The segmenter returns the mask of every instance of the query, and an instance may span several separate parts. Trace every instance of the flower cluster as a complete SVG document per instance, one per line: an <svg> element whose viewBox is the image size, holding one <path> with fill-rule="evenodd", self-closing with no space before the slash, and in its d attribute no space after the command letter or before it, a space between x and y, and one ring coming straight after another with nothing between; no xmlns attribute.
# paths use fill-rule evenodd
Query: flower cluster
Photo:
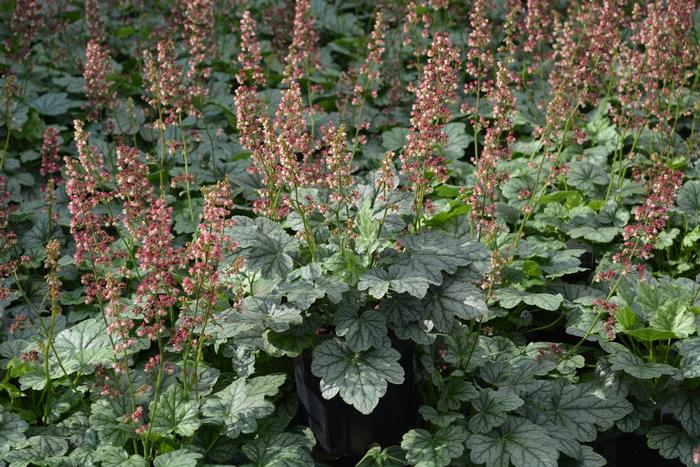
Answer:
<svg viewBox="0 0 700 467"><path fill-rule="evenodd" d="M260 64L262 60L261 52L261 48L257 38L257 26L255 20L251 17L250 13L247 9L243 14L240 24L241 31L240 48L240 52L237 58L241 68L236 76L239 85L251 84L257 86L265 86L265 79L262 68Z"/></svg>
<svg viewBox="0 0 700 467"><path fill-rule="evenodd" d="M315 22L312 14L310 10L311 5L309 0L296 0L292 43L291 43L286 60L287 64L284 73L285 79L289 81L301 79L320 66L318 51L318 34L315 28Z"/></svg>
<svg viewBox="0 0 700 467"><path fill-rule="evenodd" d="M494 61L493 54L489 48L491 37L491 25L487 15L487 0L476 0L470 12L469 17L471 28L472 29L467 40L467 51L466 70L471 79L465 86L465 93L479 95L483 95L488 91L489 85L489 72L493 65ZM470 109L470 113L477 114L477 109Z"/></svg>
<svg viewBox="0 0 700 467"><path fill-rule="evenodd" d="M44 18L42 12L42 2L35 0L16 0L15 4L15 8L12 15L12 30L15 36L18 40L19 49L19 58L24 59L29 53L32 43L35 34L40 31L44 24Z"/></svg>
<svg viewBox="0 0 700 467"><path fill-rule="evenodd" d="M88 34L89 39L100 44L106 44L106 37L104 23L100 13L99 2L96 0L85 0L85 17Z"/></svg>
<svg viewBox="0 0 700 467"><path fill-rule="evenodd" d="M224 252L235 247L231 238L227 236L226 229L232 225L232 221L228 218L233 208L232 196L229 182L225 180L203 190L204 196L204 203L201 221L197 230L197 235L194 241L190 243L186 249L188 258L192 263L188 271L190 276L183 279L183 288L190 297L196 297L212 305L216 300L216 295L219 289L219 275L217 268L222 259Z"/></svg>
<svg viewBox="0 0 700 467"><path fill-rule="evenodd" d="M380 69L385 51L385 29L384 16L382 12L378 11L375 17L374 27L367 45L368 54L365 60L361 65L358 71L357 81L354 86L352 102L352 106L359 106L366 93L369 92L372 98L376 98L378 87L381 83L381 78Z"/></svg>
<svg viewBox="0 0 700 467"><path fill-rule="evenodd" d="M184 26L188 36L188 40L190 57L189 67L187 73L187 77L194 80L205 79L210 75L210 69L203 66L210 52L211 43L210 39L214 25L214 2L211 0L188 0L186 4L186 14ZM195 84L189 89L193 96L201 96L206 94L206 89L199 84Z"/></svg>
<svg viewBox="0 0 700 467"><path fill-rule="evenodd" d="M47 127L44 132L41 153L41 163L39 171L41 176L46 177L46 176L53 177L59 174L61 169L60 163L61 161L59 153L59 131L54 127Z"/></svg>
<svg viewBox="0 0 700 467"><path fill-rule="evenodd" d="M647 186L649 194L643 205L637 206L632 210L636 223L625 226L623 233L624 242L623 249L613 257L613 262L622 264L625 272L630 271L633 258L650 259L653 255L654 243L659 234L664 230L669 214L669 209L675 202L676 195L683 182L683 173L656 163L648 172L647 176L649 181Z"/></svg>
<svg viewBox="0 0 700 467"><path fill-rule="evenodd" d="M325 160L325 177L321 180L322 186L330 190L330 202L338 204L350 202L358 196L357 192L353 187L353 181L352 176L353 168L352 163L353 157L352 153L348 148L347 138L344 125L338 128L332 127L324 128L324 139L329 142Z"/></svg>
<svg viewBox="0 0 700 467"><path fill-rule="evenodd" d="M469 202L471 208L470 217L480 234L488 235L494 232L495 226L494 219L496 190L505 179L507 174L499 173L500 162L509 159L511 154L511 146L514 140L511 119L515 109L515 99L511 91L509 72L503 64L499 62L496 83L489 96L492 101L494 121L486 130L484 146L481 155L477 161L476 180Z"/></svg>
<svg viewBox="0 0 700 467"><path fill-rule="evenodd" d="M160 115L158 125L163 126L175 122L180 114L190 109L191 99L182 81L183 73L181 69L175 62L175 49L173 41L168 39L157 43L157 55L155 60L149 51L144 51L145 79L151 97L147 100L151 106L155 107Z"/></svg>
<svg viewBox="0 0 700 467"><path fill-rule="evenodd" d="M108 83L107 76L112 70L112 66L108 48L94 40L90 40L87 45L86 52L86 63L84 68L85 92L90 110L88 117L89 120L93 121L98 119L103 111L108 110L113 106L115 94L110 91L110 84Z"/></svg>
<svg viewBox="0 0 700 467"><path fill-rule="evenodd" d="M459 64L459 54L446 33L437 33L434 38L432 46L428 53L428 61L423 71L422 81L415 92L416 98L411 114L412 127L408 135L406 144L400 156L401 164L401 172L410 182L414 192L420 191L429 192L430 181L443 182L447 179L447 168L445 159L435 153L446 143L447 137L443 130L443 124L451 119L451 113L447 105L456 101L457 75Z"/></svg>
<svg viewBox="0 0 700 467"><path fill-rule="evenodd" d="M554 46L554 68L549 78L553 89L565 88L570 100L574 100L583 104L596 105L605 83L601 78L608 76L621 46L622 34L621 28L624 15L624 5L618 0L608 0L598 3L571 4L567 20L555 30L556 38Z"/></svg>
<svg viewBox="0 0 700 467"><path fill-rule="evenodd" d="M69 157L64 158L67 176L66 191L69 201L68 208L71 214L70 230L75 240L76 246L74 257L77 264L87 259L94 264L108 264L111 258L109 254L109 245L114 239L103 227L113 224L113 220L106 215L94 212L98 205L107 202L112 199L111 193L101 190L100 185L107 177L104 167L103 155L88 145L88 135L84 130L83 123L77 119L74 123L75 133L75 140L78 151L78 161Z"/></svg>

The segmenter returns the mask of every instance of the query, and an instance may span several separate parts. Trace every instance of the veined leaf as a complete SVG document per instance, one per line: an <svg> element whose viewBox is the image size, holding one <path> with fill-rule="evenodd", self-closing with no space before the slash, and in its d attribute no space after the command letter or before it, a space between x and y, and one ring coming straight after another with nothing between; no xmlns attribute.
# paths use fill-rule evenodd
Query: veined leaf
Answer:
<svg viewBox="0 0 700 467"><path fill-rule="evenodd" d="M202 408L202 412L211 422L224 424L226 435L232 438L236 438L242 433L253 433L257 426L257 420L271 414L274 410L274 404L264 397L277 395L280 386L284 383L285 378L283 374L255 377L250 379L242 378L237 379L223 390L210 396Z"/></svg>
<svg viewBox="0 0 700 467"><path fill-rule="evenodd" d="M149 412L151 416L150 420L153 433L164 435L172 433L176 433L182 436L188 437L193 435L200 425L198 414L198 403L194 400L188 400L182 387L178 384L174 384L167 388L160 398L156 406L155 400L151 402Z"/></svg>
<svg viewBox="0 0 700 467"><path fill-rule="evenodd" d="M546 430L523 418L510 416L500 428L487 434L472 434L465 443L470 450L470 459L477 464L484 464L488 467L507 467L511 463L516 467L556 467L558 454Z"/></svg>
<svg viewBox="0 0 700 467"><path fill-rule="evenodd" d="M363 414L370 414L387 390L388 383L401 384L404 379L404 370L399 364L400 354L390 346L373 348L363 352L355 352L345 343L338 339L328 339L314 349L311 369L313 374L321 378L320 388L324 398L330 399L339 394L344 401L353 406Z"/></svg>
<svg viewBox="0 0 700 467"><path fill-rule="evenodd" d="M391 265L387 271L382 269L373 269L362 275L357 286L359 290L368 290L369 294L376 298L382 298L391 290L398 293L407 293L415 297L420 298L424 297L429 287L429 281L417 272L401 266Z"/></svg>
<svg viewBox="0 0 700 467"><path fill-rule="evenodd" d="M493 389L484 389L479 392L479 396L471 400L472 406L478 412L469 419L469 430L474 433L487 433L505 422L507 418L507 413L516 409L522 406L524 401L513 392L507 389L491 390Z"/></svg>
<svg viewBox="0 0 700 467"><path fill-rule="evenodd" d="M364 351L372 347L384 347L388 338L385 318L383 314L373 310L365 310L361 315L357 312L348 308L342 308L334 315L334 323L336 326L336 335L346 338L347 344L352 351L359 352Z"/></svg>
<svg viewBox="0 0 700 467"><path fill-rule="evenodd" d="M449 465L452 459L458 457L462 454L467 436L465 432L461 427L455 426L448 426L440 429L434 434L422 429L414 429L405 434L402 439L401 446L406 452L406 459L410 465L418 467L443 467Z"/></svg>
<svg viewBox="0 0 700 467"><path fill-rule="evenodd" d="M185 449L178 449L157 456L153 461L154 467L196 467L198 463L198 460L202 458L202 454Z"/></svg>

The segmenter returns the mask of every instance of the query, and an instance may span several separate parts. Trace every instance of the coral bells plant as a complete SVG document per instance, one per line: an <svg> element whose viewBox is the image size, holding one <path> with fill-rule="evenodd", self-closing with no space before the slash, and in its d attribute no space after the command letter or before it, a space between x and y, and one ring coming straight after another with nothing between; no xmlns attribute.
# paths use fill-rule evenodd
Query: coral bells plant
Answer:
<svg viewBox="0 0 700 467"><path fill-rule="evenodd" d="M446 181L448 171L445 158L436 154L447 141L446 135L443 130L443 124L450 120L451 113L447 105L456 101L457 75L459 64L459 54L447 35L442 33L436 35L428 55L428 61L423 71L421 82L415 91L416 99L411 112L412 127L407 137L407 141L400 155L402 175L407 178L410 189L414 193L415 229L419 226L424 209L430 211L430 205L426 197L432 190L431 184Z"/></svg>
<svg viewBox="0 0 700 467"><path fill-rule="evenodd" d="M377 4L298 0L236 3L207 0L44 2L18 0L0 9L0 334L0 467L53 466L303 466L532 467L619 465L622 458L653 465L697 465L700 454L700 169L699 150L700 10L693 0L617 1L420 0Z"/></svg>

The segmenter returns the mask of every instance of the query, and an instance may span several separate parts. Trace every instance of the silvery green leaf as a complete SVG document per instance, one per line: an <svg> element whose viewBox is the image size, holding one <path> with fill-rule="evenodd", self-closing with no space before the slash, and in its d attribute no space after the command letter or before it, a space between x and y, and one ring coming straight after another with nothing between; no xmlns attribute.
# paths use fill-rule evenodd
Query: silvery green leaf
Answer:
<svg viewBox="0 0 700 467"><path fill-rule="evenodd" d="M687 306L681 303L676 299L667 302L657 309L655 313L650 319L649 324L654 328L673 332L677 338L685 338L696 332L695 319L695 315L689 310Z"/></svg>
<svg viewBox="0 0 700 467"><path fill-rule="evenodd" d="M445 332L452 328L455 317L467 320L483 317L488 311L483 291L468 283L449 278L440 287L432 287L426 299L424 319L432 320L437 330Z"/></svg>
<svg viewBox="0 0 700 467"><path fill-rule="evenodd" d="M511 463L516 467L557 467L558 453L547 431L524 418L516 417L508 417L504 424L498 429L486 434L472 434L465 443L470 452L470 459L477 464L484 464L488 467L508 467Z"/></svg>
<svg viewBox="0 0 700 467"><path fill-rule="evenodd" d="M198 413L198 403L194 400L189 400L184 392L183 388L178 384L173 384L160 396L158 403L151 401L149 408L151 428L154 433L165 435L172 433L176 433L182 436L188 437L193 435L200 425Z"/></svg>
<svg viewBox="0 0 700 467"><path fill-rule="evenodd" d="M390 151L397 151L401 149L405 145L407 136L409 132L409 128L395 127L382 133L382 144L384 148Z"/></svg>
<svg viewBox="0 0 700 467"><path fill-rule="evenodd" d="M142 456L137 454L131 455L124 449L116 446L107 445L103 445L96 452L96 459L100 461L102 467L143 467L145 464L145 460Z"/></svg>
<svg viewBox="0 0 700 467"><path fill-rule="evenodd" d="M597 186L603 186L609 184L609 176L602 167L587 161L573 161L568 164L568 176L567 180L568 184L577 188L590 192L595 190Z"/></svg>
<svg viewBox="0 0 700 467"><path fill-rule="evenodd" d="M386 315L387 321L398 329L400 329L407 325L420 319L424 311L423 302L419 299L408 294L393 294L389 297L385 297L381 302L379 310L382 314Z"/></svg>
<svg viewBox="0 0 700 467"><path fill-rule="evenodd" d="M286 233L280 225L266 218L262 217L251 219L243 217L235 217L236 225L230 229L229 233L232 239L238 243L242 255L246 260L247 267L253 270L260 271L263 277L283 277L293 270L293 257L299 250L299 241Z"/></svg>
<svg viewBox="0 0 700 467"><path fill-rule="evenodd" d="M153 463L154 467L197 467L198 461L202 458L202 454L185 449L178 449L160 455L154 458Z"/></svg>
<svg viewBox="0 0 700 467"><path fill-rule="evenodd" d="M58 92L60 93L47 93L43 94L32 102L30 106L40 114L50 116L58 116L66 113L72 108L80 106L80 102L75 101L68 99L66 93Z"/></svg>
<svg viewBox="0 0 700 467"><path fill-rule="evenodd" d="M311 455L311 449L315 443L315 438L307 427L305 433L296 433L284 432L260 437L244 445L242 449L245 456L252 462L241 467L306 467L315 464Z"/></svg>
<svg viewBox="0 0 700 467"><path fill-rule="evenodd" d="M474 139L472 135L467 133L465 123L449 123L444 125L443 126L443 130L447 137L447 143L438 153L451 160L458 160L462 158L465 150Z"/></svg>
<svg viewBox="0 0 700 467"><path fill-rule="evenodd" d="M499 302L502 307L506 309L511 309L515 307L522 302L522 297L523 293L521 291L511 288L505 288L501 289L497 289L495 292L495 295Z"/></svg>
<svg viewBox="0 0 700 467"><path fill-rule="evenodd" d="M231 438L236 438L242 433L253 433L257 427L256 421L274 412L274 404L264 397L275 396L285 380L285 376L280 374L255 377L250 379L239 378L222 390L209 397L202 407L202 414L211 422L223 424L225 428L225 434Z"/></svg>
<svg viewBox="0 0 700 467"><path fill-rule="evenodd" d="M0 454L7 451L12 448L21 445L26 440L24 433L29 425L16 414L7 410L2 406L0 406Z"/></svg>
<svg viewBox="0 0 700 467"><path fill-rule="evenodd" d="M426 430L420 429L414 429L405 434L402 439L401 446L406 452L406 460L410 465L418 467L442 467L447 466L451 463L452 459L462 455L467 435L463 428L456 426L447 426L432 434Z"/></svg>
<svg viewBox="0 0 700 467"><path fill-rule="evenodd" d="M339 394L344 401L353 406L363 414L370 414L387 390L388 383L401 384L404 380L404 371L399 363L400 355L397 351L390 347L372 348L363 352L353 352L348 345L339 339L328 339L314 349L311 369L313 374L322 379L320 385L322 394L325 399L330 399Z"/></svg>
<svg viewBox="0 0 700 467"><path fill-rule="evenodd" d="M538 424L551 424L560 425L570 430L580 442L592 442L596 437L598 429L607 429L613 426L616 421L621 419L633 410L633 406L621 395L604 392L593 383L569 384L561 380L537 380L537 389L523 397L525 404L522 409L526 417Z"/></svg>
<svg viewBox="0 0 700 467"><path fill-rule="evenodd" d="M561 294L535 293L523 293L522 299L526 304L550 311L556 311L563 302L563 298Z"/></svg>
<svg viewBox="0 0 700 467"><path fill-rule="evenodd" d="M677 427L669 425L659 425L652 428L647 434L648 444L650 448L658 450L661 456L667 459L678 459L688 467L692 467L696 465L693 461L693 455L697 446L700 445L700 438L696 437L692 437L687 433Z"/></svg>
<svg viewBox="0 0 700 467"><path fill-rule="evenodd" d="M249 330L256 329L262 331L270 329L276 332L282 332L288 330L291 326L299 324L303 321L301 314L301 310L283 305L279 305L267 298L250 297L246 297L241 304L240 310L232 309L225 313L222 325L225 329L221 336L216 337L234 337L239 333ZM212 327L216 332L216 322Z"/></svg>
<svg viewBox="0 0 700 467"><path fill-rule="evenodd" d="M669 402L669 407L682 426L688 433L691 436L697 437L700 436L700 393L696 390L676 390L671 395Z"/></svg>
<svg viewBox="0 0 700 467"><path fill-rule="evenodd" d="M685 183L678 192L676 202L677 206L686 214L691 226L697 225L700 217L700 181L696 180L692 180Z"/></svg>
<svg viewBox="0 0 700 467"><path fill-rule="evenodd" d="M123 445L130 439L135 437L134 428L131 424L124 422L132 412L130 400L125 397L118 397L115 399L99 399L94 402L91 407L90 423L97 432L101 441L106 444Z"/></svg>
<svg viewBox="0 0 700 467"><path fill-rule="evenodd" d="M92 318L83 321L69 328L62 331L55 337L54 348L63 366L69 374L80 370L82 374L92 372L91 367L95 365L111 363L114 358L110 338L102 319Z"/></svg>
<svg viewBox="0 0 700 467"><path fill-rule="evenodd" d="M382 298L391 290L398 293L407 293L417 298L421 298L425 296L429 286L429 281L422 275L415 271L402 266L392 265L388 270L378 269L373 269L369 271L361 276L357 286L359 290L368 290L368 293L375 298Z"/></svg>
<svg viewBox="0 0 700 467"><path fill-rule="evenodd" d="M461 377L450 377L445 384L439 391L439 398L437 406L440 411L458 410L462 403L478 397L479 393L472 384Z"/></svg>
<svg viewBox="0 0 700 467"><path fill-rule="evenodd" d="M496 390L488 389L483 389L479 392L478 397L471 399L472 407L478 412L469 419L468 425L470 432L477 433L486 433L506 422L508 412L515 410L523 405L524 401L513 392L507 389L500 389Z"/></svg>
<svg viewBox="0 0 700 467"><path fill-rule="evenodd" d="M463 415L453 412L438 412L435 408L424 405L419 407L419 412L423 419L428 422L441 428L448 426L455 422L455 421L463 418Z"/></svg>
<svg viewBox="0 0 700 467"><path fill-rule="evenodd" d="M399 242L407 249L398 258L398 264L402 265L424 277L432 284L438 285L442 283L442 272L455 273L458 267L467 266L474 262L478 262L490 257L487 249L481 243L469 240L459 239L445 233L434 231L426 231L415 235L399 237Z"/></svg>
<svg viewBox="0 0 700 467"><path fill-rule="evenodd" d="M693 378L700 377L700 337L695 337L690 339L683 341L678 344L678 352L682 357L680 363L680 369L684 378Z"/></svg>
<svg viewBox="0 0 700 467"><path fill-rule="evenodd" d="M635 355L624 346L614 342L606 342L601 344L606 351L610 354L608 359L611 364L611 368L615 371L623 371L638 379L649 379L658 378L664 375L671 375L675 374L677 370L673 367L667 364L652 362L646 362L641 358Z"/></svg>
<svg viewBox="0 0 700 467"><path fill-rule="evenodd" d="M351 350L358 352L364 351L372 347L384 347L388 338L385 318L383 314L373 310L366 310L360 314L352 309L342 308L334 315L334 323L336 326L336 336L345 337L347 343Z"/></svg>
<svg viewBox="0 0 700 467"><path fill-rule="evenodd" d="M7 461L10 467L25 467L29 465L40 465L44 464L47 458L54 457L58 458L64 455L68 450L68 443L64 438L56 436L42 435L34 436L28 439L22 449L11 451L3 456L3 460Z"/></svg>

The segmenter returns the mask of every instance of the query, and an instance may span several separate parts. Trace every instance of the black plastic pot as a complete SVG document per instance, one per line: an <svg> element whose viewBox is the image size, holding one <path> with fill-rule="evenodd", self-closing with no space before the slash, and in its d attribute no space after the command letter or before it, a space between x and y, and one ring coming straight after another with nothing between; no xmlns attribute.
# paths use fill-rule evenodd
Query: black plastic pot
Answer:
<svg viewBox="0 0 700 467"><path fill-rule="evenodd" d="M414 346L412 342L392 339L392 345L401 355L400 363L405 373L404 383L400 385L389 384L387 391L371 414L364 415L337 396L329 400L323 398L319 389L320 379L311 373L311 352L307 351L293 360L297 394L304 409L307 423L315 435L320 447L328 454L352 458L358 458L364 455L369 447L374 443L386 446L400 442L402 435L415 426L417 419L417 408L414 395Z"/></svg>
<svg viewBox="0 0 700 467"><path fill-rule="evenodd" d="M646 437L630 433L623 433L616 437L602 442L594 443L593 448L606 459L608 467L637 467L642 466L665 467L680 467L684 464L676 459L670 460L664 458L655 450L648 447Z"/></svg>

